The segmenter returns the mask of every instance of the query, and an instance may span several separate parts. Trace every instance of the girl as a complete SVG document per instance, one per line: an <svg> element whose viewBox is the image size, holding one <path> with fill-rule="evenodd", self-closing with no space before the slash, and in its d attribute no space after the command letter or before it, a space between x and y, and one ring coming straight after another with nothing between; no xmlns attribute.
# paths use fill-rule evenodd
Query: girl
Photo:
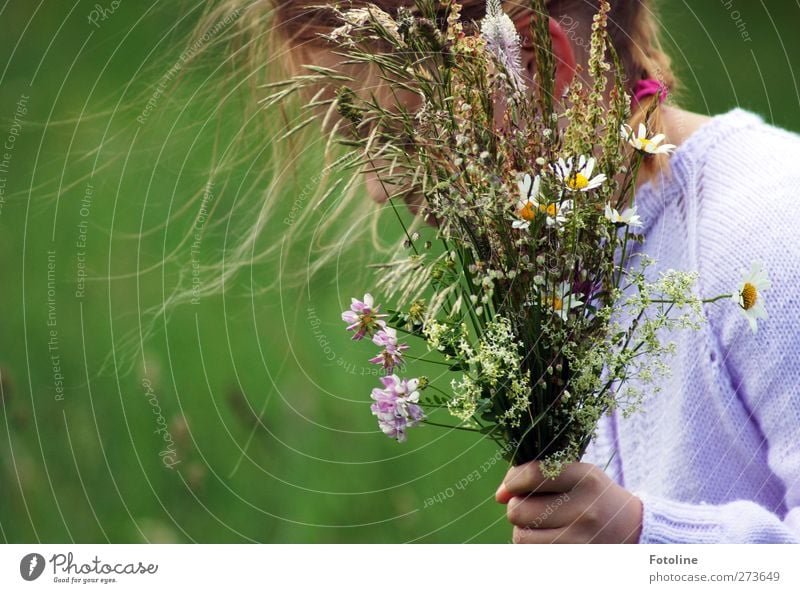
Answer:
<svg viewBox="0 0 800 593"><path fill-rule="evenodd" d="M510 469L495 497L506 506L515 542L698 543L800 542L800 364L800 310L794 288L800 285L800 222L793 196L800 182L796 161L800 154L800 138L765 124L759 117L738 109L712 118L690 113L665 100L676 86L667 57L658 44L657 21L647 0L614 1L610 19L612 37L628 78L635 127L652 105L659 104L649 124L678 146L667 164L650 157L647 177L637 191L637 202L647 237L645 248L658 261L658 269L696 270L700 276L699 294L731 294L744 266L759 259L775 282L768 294L769 317L753 336L734 306L706 305L707 324L700 332L675 335L679 350L661 395L645 398L644 411L627 418L617 414L604 418L585 462L571 465L557 480L544 480L536 462ZM276 1L272 17L291 64L335 65L337 58L319 35L338 25L333 12L301 0ZM563 92L587 58L587 44L595 3L584 0L554 0L547 3L556 67L556 91ZM752 282L740 307L755 327L767 283ZM531 12L526 2L504 4L523 36L527 30ZM482 19L485 0L462 0L465 21ZM377 6L391 14L408 1L374 1ZM367 180L374 199L386 198L377 180ZM370 72L358 72L365 88L377 84ZM232 0L211 17L240 7ZM533 73L532 53L526 52L526 67ZM248 10L267 10L261 2Z"/></svg>

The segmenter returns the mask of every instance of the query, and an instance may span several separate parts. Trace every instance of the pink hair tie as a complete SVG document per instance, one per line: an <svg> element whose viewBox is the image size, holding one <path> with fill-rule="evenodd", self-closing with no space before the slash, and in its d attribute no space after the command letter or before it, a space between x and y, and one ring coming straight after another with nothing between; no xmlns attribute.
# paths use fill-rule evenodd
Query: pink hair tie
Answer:
<svg viewBox="0 0 800 593"><path fill-rule="evenodd" d="M669 90L667 86L657 79L650 78L648 79L640 80L636 85L632 102L634 106L638 105L641 101L650 96L659 95L659 102L662 103L666 100Z"/></svg>

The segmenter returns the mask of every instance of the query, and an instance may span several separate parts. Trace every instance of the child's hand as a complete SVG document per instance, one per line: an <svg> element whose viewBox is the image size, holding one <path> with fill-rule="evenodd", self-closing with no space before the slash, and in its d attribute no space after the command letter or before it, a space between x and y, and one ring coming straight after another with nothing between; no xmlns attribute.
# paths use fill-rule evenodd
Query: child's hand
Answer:
<svg viewBox="0 0 800 593"><path fill-rule="evenodd" d="M496 494L497 501L508 505L507 514L509 520L514 526L513 543L637 543L641 532L642 504L638 498L617 484L597 466L585 463L570 464L556 479L544 478L536 461L526 464L510 469Z"/></svg>

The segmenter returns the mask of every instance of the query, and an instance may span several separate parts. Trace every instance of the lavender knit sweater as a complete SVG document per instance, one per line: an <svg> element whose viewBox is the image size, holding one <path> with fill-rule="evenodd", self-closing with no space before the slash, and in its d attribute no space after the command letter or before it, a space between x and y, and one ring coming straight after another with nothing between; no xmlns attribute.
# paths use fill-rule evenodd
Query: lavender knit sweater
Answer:
<svg viewBox="0 0 800 593"><path fill-rule="evenodd" d="M624 420L619 413L602 420L598 436L587 453L587 460L604 467L611 477L643 500L644 510L641 543L800 543L800 165L800 137L770 126L754 115L738 109L708 121L681 146L671 158L671 176L639 189L636 202L646 227L646 252L658 259L657 269L695 270L700 273L699 293L705 297L735 292L742 271L755 259L762 260L774 285L763 297L770 319L759 322L758 334L752 334L747 321L729 300L704 306L708 324L699 332L685 331L674 334L679 353L671 360L672 376L664 379L662 393L646 397L643 410Z"/></svg>

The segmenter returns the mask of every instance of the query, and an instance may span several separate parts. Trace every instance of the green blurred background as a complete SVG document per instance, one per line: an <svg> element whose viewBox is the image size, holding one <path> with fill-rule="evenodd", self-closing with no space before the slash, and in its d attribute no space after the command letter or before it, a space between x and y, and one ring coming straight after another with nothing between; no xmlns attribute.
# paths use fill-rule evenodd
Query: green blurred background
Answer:
<svg viewBox="0 0 800 593"><path fill-rule="evenodd" d="M402 446L380 435L367 406L376 375L364 361L373 348L350 343L338 317L346 302L369 286L370 240L364 235L330 246L311 229L289 245L281 242L297 209L314 208L308 183L319 171L319 142L299 146L297 168L286 172L285 202L271 216L253 253L278 244L278 257L254 263L226 282L224 294L181 305L147 325L180 279L191 281L193 261L222 262L258 211L277 143L260 129L249 88L238 89L221 52L209 51L167 81L144 124L135 121L181 54L204 3L176 2L75 2L6 0L0 7L0 138L13 148L0 151L0 376L0 538L7 542L505 542L511 531L492 495L504 472L492 444L428 427L413 430ZM800 6L793 0L762 2L662 2L668 44L685 87L680 101L689 109L714 114L740 105L783 127L800 131L799 93L795 70L800 54ZM210 215L195 250L192 230L208 174L233 141L234 165L210 187L207 203ZM313 251L337 249L336 259L306 283L302 277ZM386 216L379 230L387 243L398 239L396 225ZM322 206L311 215L322 221L331 214Z"/></svg>

